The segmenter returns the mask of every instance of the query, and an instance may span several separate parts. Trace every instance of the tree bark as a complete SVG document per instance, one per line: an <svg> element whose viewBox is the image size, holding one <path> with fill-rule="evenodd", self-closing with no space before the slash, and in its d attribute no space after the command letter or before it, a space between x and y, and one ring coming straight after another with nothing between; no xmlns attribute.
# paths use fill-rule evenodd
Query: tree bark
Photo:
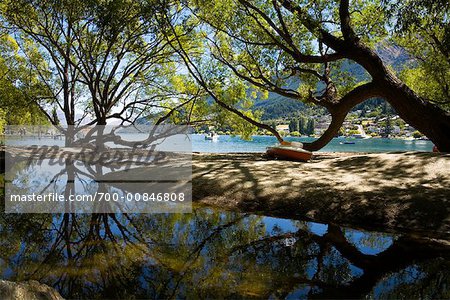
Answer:
<svg viewBox="0 0 450 300"><path fill-rule="evenodd" d="M366 69L372 77L373 81L369 83L356 88L331 107L327 107L333 118L329 128L325 132L319 139L311 143L305 143L305 149L312 151L317 151L326 145L336 134L344 121L345 117L354 106L370 98L377 97L381 97L391 105L403 120L429 138L437 147L442 152L450 152L450 113L444 110L420 97L406 85L394 74L386 67L379 56L373 50L358 42L351 47L345 49L346 56L350 59L355 61Z"/></svg>
<svg viewBox="0 0 450 300"><path fill-rule="evenodd" d="M340 113L332 114L332 120L329 126L325 132L316 140L310 143L303 143L303 147L305 150L312 151L317 151L324 147L338 134L339 130L343 123L347 114L347 112L344 112Z"/></svg>
<svg viewBox="0 0 450 300"><path fill-rule="evenodd" d="M431 140L441 152L450 152L450 113L443 110L431 103L422 99L404 84L400 81L394 80L389 78L381 84L383 96L391 105L402 119L410 125L421 132Z"/></svg>
<svg viewBox="0 0 450 300"><path fill-rule="evenodd" d="M450 113L444 110L420 97L405 84L391 71L385 66L381 59L373 50L358 42L352 48L348 53L350 58L364 67L372 77L374 82L379 88L379 95L383 98L393 107L402 119L428 137L437 147L441 152L450 152Z"/></svg>

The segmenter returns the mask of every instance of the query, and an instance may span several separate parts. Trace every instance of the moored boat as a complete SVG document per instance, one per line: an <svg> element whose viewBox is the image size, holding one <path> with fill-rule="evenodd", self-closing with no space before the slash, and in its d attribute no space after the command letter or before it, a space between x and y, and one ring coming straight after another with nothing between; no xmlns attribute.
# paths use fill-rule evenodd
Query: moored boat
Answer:
<svg viewBox="0 0 450 300"><path fill-rule="evenodd" d="M205 135L205 140L217 141L218 139L218 135L216 133L212 132L211 132L207 135Z"/></svg>
<svg viewBox="0 0 450 300"><path fill-rule="evenodd" d="M301 148L283 145L279 146L267 147L267 154L270 156L276 157L293 160L300 161L307 161L311 159L312 157L312 152L306 150Z"/></svg>

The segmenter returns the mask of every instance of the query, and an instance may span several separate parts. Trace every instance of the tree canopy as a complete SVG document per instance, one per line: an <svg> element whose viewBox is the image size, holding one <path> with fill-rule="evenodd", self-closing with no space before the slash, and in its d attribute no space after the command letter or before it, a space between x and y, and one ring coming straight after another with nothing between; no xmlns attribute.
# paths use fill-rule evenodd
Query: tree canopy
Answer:
<svg viewBox="0 0 450 300"><path fill-rule="evenodd" d="M319 149L328 143L337 133L346 115L353 107L370 98L379 97L388 101L405 121L422 131L442 149L449 148L449 141L442 137L449 129L449 113L434 104L445 104L447 98L445 94L448 69L430 56L431 52L421 45L426 44L429 48L437 47L438 43L430 45L426 39L407 33L411 31L433 39L426 31L420 32L414 29L419 22L435 24L434 32L439 34L438 40L445 41L445 30L439 30L447 25L446 10L440 11L441 18L433 19L432 7L425 2L410 1L407 5L401 2L365 1L247 1L243 0L229 1L189 1L183 15L189 15L203 36L208 49L205 53L211 56L218 65L227 67L232 74L247 83L248 87L276 93L282 96L325 107L333 117L331 125L319 139L306 147L311 150ZM405 45L405 49L416 59L411 66L405 66L400 75L384 62L376 50L377 43L388 41ZM348 72L343 72L341 66L348 61L354 62L365 70L367 78L359 78ZM419 8L422 6L429 9L427 13L421 14L422 21L414 20L403 11L412 7ZM419 76L427 76L428 81L433 81L434 87L422 80ZM415 85L412 90L406 83Z"/></svg>
<svg viewBox="0 0 450 300"><path fill-rule="evenodd" d="M61 111L67 124L81 124L85 118L91 124L106 124L108 120L117 119L123 123L132 123L141 117L158 116L154 123L168 122L196 124L204 123L227 124L246 137L258 127L269 131L282 140L274 129L260 120L262 114L251 109L255 99L263 99L272 93L326 109L332 116L331 125L319 139L304 146L312 151L322 148L337 134L348 112L357 105L373 97L384 98L405 121L426 135L442 150L450 149L449 85L449 29L448 22L449 4L445 1L410 0L406 1L389 0L351 1L261 0L169 1L152 0L130 1L126 0L108 1L95 0L87 2L43 0L2 1L0 13L7 37L17 46L15 57L28 72L28 77L11 83L17 86L17 81L27 92L27 98L33 101L50 122L56 123L54 110ZM400 68L394 69L376 51L381 42L401 46L411 59ZM350 63L358 65L366 75L358 76L342 66ZM2 49L2 57L9 52Z"/></svg>
<svg viewBox="0 0 450 300"><path fill-rule="evenodd" d="M397 44L407 50L408 54L414 58L414 64L408 67L401 73L400 77L416 92L421 96L447 110L450 110L450 27L448 23L448 15L450 11L450 3L447 1L423 1L403 1L395 2L391 7L391 11L395 12L392 17L395 21L395 32L393 39Z"/></svg>

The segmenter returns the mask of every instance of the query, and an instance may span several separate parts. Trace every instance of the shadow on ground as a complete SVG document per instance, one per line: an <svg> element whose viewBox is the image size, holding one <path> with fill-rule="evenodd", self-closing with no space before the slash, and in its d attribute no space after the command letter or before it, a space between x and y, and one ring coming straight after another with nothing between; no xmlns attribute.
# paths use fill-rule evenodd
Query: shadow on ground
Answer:
<svg viewBox="0 0 450 300"><path fill-rule="evenodd" d="M224 208L275 216L329 222L361 228L391 231L412 232L450 240L450 156L427 153L383 153L385 154L322 155L308 163L268 160L253 154L226 155L195 155L193 163L193 192L194 202Z"/></svg>

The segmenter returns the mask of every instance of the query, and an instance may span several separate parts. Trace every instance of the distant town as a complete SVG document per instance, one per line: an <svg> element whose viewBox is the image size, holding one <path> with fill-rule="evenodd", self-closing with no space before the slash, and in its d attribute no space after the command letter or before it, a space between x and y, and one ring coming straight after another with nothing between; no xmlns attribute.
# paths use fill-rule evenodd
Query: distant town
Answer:
<svg viewBox="0 0 450 300"><path fill-rule="evenodd" d="M401 119L396 113L382 112L378 108L371 110L356 110L350 113L341 127L337 136L360 139L373 138L382 138L405 139L409 140L418 139L428 139L421 133ZM276 129L281 135L286 136L301 137L299 136L317 137L321 136L327 129L331 122L331 115L327 114L323 114L323 111L318 111L308 115L301 114L297 116L282 117L275 119L265 121L265 123ZM204 126L196 131L199 133L214 131L218 134L234 134L229 128L222 128L208 127ZM258 130L256 135L270 135L270 133L264 130Z"/></svg>
<svg viewBox="0 0 450 300"><path fill-rule="evenodd" d="M397 115L381 115L376 112L360 110L356 110L348 115L343 125L340 129L338 136L354 138L388 138L411 139L426 139L426 137L414 128L405 122ZM275 128L284 135L297 136L321 136L331 123L331 115L319 115L313 116L306 120L299 118L295 118L283 124L277 124Z"/></svg>

